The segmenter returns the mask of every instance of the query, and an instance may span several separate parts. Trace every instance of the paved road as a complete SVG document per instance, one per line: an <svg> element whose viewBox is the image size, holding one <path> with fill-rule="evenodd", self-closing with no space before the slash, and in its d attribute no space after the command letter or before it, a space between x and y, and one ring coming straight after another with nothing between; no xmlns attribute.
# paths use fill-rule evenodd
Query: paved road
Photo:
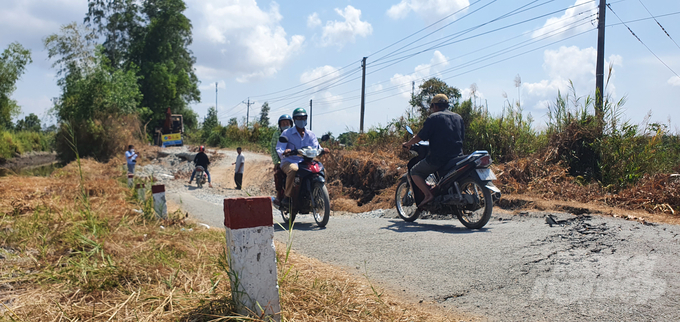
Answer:
<svg viewBox="0 0 680 322"><path fill-rule="evenodd" d="M299 216L294 228L293 249L304 255L343 267L360 275L367 275L370 280L414 300L432 301L446 308L453 307L499 321L680 321L680 227L667 225L648 225L611 217L579 217L567 214L555 214L559 220L565 220L562 226L549 227L545 222L545 213L510 214L494 208L494 216L484 230L466 230L459 222L451 220L421 220L409 224L398 219L375 218L374 214L360 214L353 216L332 216L326 229L319 229L310 216ZM205 190L185 190L178 186L168 192L168 198L176 202L181 199L182 207L200 221L220 227L223 219L220 197L233 195L228 189L208 198ZM288 238L287 232L277 228L276 239L285 243Z"/></svg>

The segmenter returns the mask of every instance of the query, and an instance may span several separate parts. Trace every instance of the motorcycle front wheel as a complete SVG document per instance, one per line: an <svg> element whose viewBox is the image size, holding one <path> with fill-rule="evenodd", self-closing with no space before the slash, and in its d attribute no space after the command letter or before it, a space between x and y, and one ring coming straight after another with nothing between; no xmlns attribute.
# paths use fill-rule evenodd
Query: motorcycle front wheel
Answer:
<svg viewBox="0 0 680 322"><path fill-rule="evenodd" d="M314 187L312 195L314 203L313 204L313 216L317 224L321 227L325 227L329 221L330 211L330 200L328 191L325 185L321 183L317 183Z"/></svg>
<svg viewBox="0 0 680 322"><path fill-rule="evenodd" d="M404 221L408 222L412 222L416 220L420 215L420 211L417 207L414 194L406 178L403 178L400 182L396 190L395 197L395 203L397 210L398 214Z"/></svg>
<svg viewBox="0 0 680 322"><path fill-rule="evenodd" d="M461 195L469 195L473 197L474 203L461 208L456 208L456 214L460 222L466 227L470 229L480 229L487 224L492 214L493 202L490 191L483 183L475 179L470 178L462 181L460 185Z"/></svg>
<svg viewBox="0 0 680 322"><path fill-rule="evenodd" d="M296 217L296 213L291 213L287 210L289 209L284 210L280 208L281 215L283 220L284 227L290 229Z"/></svg>

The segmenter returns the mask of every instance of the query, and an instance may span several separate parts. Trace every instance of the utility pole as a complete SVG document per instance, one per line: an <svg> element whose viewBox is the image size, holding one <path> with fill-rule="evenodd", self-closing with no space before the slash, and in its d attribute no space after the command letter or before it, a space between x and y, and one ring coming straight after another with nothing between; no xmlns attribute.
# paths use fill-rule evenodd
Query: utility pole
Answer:
<svg viewBox="0 0 680 322"><path fill-rule="evenodd" d="M365 101L365 83L366 63L367 57L363 57L361 66L362 68L362 80L361 101L361 106L360 127L360 133L364 133L364 123Z"/></svg>
<svg viewBox="0 0 680 322"><path fill-rule="evenodd" d="M218 85L217 81L215 85L216 87L216 100L215 109L217 112L218 96Z"/></svg>
<svg viewBox="0 0 680 322"><path fill-rule="evenodd" d="M256 104L255 103L254 101L250 103L249 97L247 102L244 101L243 103L247 105L247 110L246 123L246 127L248 127L249 119L249 109L250 105Z"/></svg>
<svg viewBox="0 0 680 322"><path fill-rule="evenodd" d="M598 45L597 50L596 73L596 99L595 110L598 121L602 121L603 113L604 82L604 67L605 27L606 0L600 0L599 5L598 28Z"/></svg>
<svg viewBox="0 0 680 322"><path fill-rule="evenodd" d="M412 100L414 99L415 91L415 81L412 81L412 94L411 98ZM413 105L411 105L411 115L413 115Z"/></svg>
<svg viewBox="0 0 680 322"><path fill-rule="evenodd" d="M312 130L312 110L313 112L312 105L312 99L310 99L310 112L309 116L310 122L309 121L310 125L310 130Z"/></svg>

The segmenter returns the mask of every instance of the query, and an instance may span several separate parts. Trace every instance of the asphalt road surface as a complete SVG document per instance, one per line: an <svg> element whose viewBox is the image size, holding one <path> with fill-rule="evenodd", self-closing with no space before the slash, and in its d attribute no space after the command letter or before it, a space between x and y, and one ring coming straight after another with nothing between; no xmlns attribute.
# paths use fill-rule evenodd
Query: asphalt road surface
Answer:
<svg viewBox="0 0 680 322"><path fill-rule="evenodd" d="M332 216L326 228L321 230L309 215L299 216L293 228L292 247L297 252L346 269L366 277L372 282L414 301L433 302L445 308L454 308L485 317L494 321L680 321L680 227L662 224L644 224L617 218L553 213L562 224L551 227L545 223L546 212L532 212L516 215L495 208L493 217L483 230L468 230L456 220L419 220L410 224L399 219L378 217L375 212L364 214ZM224 197L244 195L241 191L225 189L190 189L182 184L170 185L167 196L200 222L223 228L222 201ZM274 238L283 243L290 242L286 231L278 227ZM278 212L274 212L275 221L281 221Z"/></svg>

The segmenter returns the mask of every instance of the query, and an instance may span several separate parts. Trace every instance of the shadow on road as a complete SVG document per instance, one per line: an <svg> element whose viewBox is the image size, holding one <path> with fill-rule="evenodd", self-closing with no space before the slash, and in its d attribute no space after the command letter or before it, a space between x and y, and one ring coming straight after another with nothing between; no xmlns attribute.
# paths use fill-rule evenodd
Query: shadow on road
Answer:
<svg viewBox="0 0 680 322"><path fill-rule="evenodd" d="M299 222L294 222L293 226L293 230L304 231L319 231L327 229L324 227L320 227L315 223L309 223L305 222L297 223ZM275 232L278 231L287 231L288 229L288 225L284 224L280 224L277 222L274 223Z"/></svg>
<svg viewBox="0 0 680 322"><path fill-rule="evenodd" d="M445 224L435 224L412 222L407 222L399 220L389 220L390 224L387 226L379 229L385 229L397 232L402 232L406 233L410 232L433 231L444 233L461 234L484 232L488 232L488 228L484 228L476 230L469 229L463 226L455 226L452 221L446 221Z"/></svg>

